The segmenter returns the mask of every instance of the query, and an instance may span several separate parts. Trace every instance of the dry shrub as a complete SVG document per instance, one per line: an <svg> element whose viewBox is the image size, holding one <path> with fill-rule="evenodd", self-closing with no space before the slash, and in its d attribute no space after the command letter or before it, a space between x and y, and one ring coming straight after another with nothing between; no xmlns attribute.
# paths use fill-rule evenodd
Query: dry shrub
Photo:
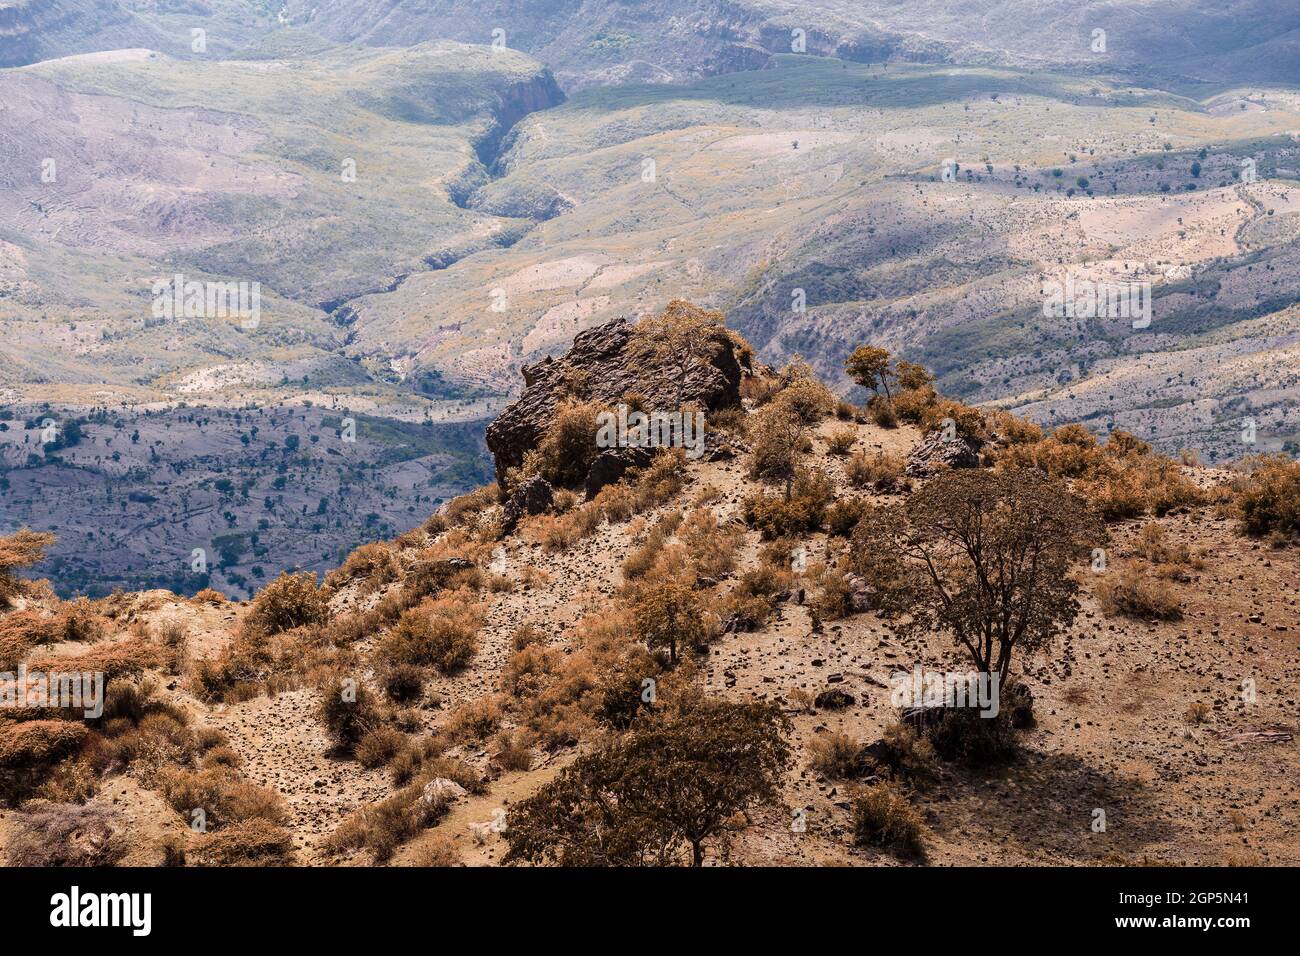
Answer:
<svg viewBox="0 0 1300 956"><path fill-rule="evenodd" d="M887 492L894 490L903 477L905 466L904 460L898 455L881 451L871 455L861 451L850 457L845 464L845 474L850 484L856 488L874 487L876 491Z"/></svg>
<svg viewBox="0 0 1300 956"><path fill-rule="evenodd" d="M326 845L335 851L365 847L370 850L376 863L388 862L400 846L424 830L436 824L449 810L448 799L425 795L425 787L434 777L426 771L413 782L379 804L364 807L345 820L327 840Z"/></svg>
<svg viewBox="0 0 1300 956"><path fill-rule="evenodd" d="M410 703L421 698L423 694L425 677L424 670L417 665L406 663L397 663L387 667L380 676L383 688L390 700L399 703Z"/></svg>
<svg viewBox="0 0 1300 956"><path fill-rule="evenodd" d="M45 550L55 542L55 536L47 532L35 532L25 528L11 535L0 537L0 607L7 607L16 596L22 593L27 584L13 573L16 569L33 565L44 560Z"/></svg>
<svg viewBox="0 0 1300 956"><path fill-rule="evenodd" d="M500 501L500 490L496 484L492 483L452 499L441 512L431 517L423 529L430 534L440 533L448 526L457 528L475 524L482 513Z"/></svg>
<svg viewBox="0 0 1300 956"><path fill-rule="evenodd" d="M669 540L675 532L682 519L682 513L675 509L661 516L650 529L644 541L630 552L622 567L623 578L629 581L643 577L651 570Z"/></svg>
<svg viewBox="0 0 1300 956"><path fill-rule="evenodd" d="M521 651L530 646L545 643L547 637L540 627L529 622L525 622L517 627L511 635L511 647L516 652Z"/></svg>
<svg viewBox="0 0 1300 956"><path fill-rule="evenodd" d="M526 540L541 545L547 553L553 553L565 551L592 534L598 529L603 516L601 509L593 505L586 505L563 515L541 515L533 516L523 523L522 531Z"/></svg>
<svg viewBox="0 0 1300 956"><path fill-rule="evenodd" d="M893 401L880 395L875 395L868 403L868 411L872 421L881 428L890 429L896 428L898 424L898 415Z"/></svg>
<svg viewBox="0 0 1300 956"><path fill-rule="evenodd" d="M205 836L200 844L188 855L190 862L199 866L280 866L293 864L293 836L287 829L268 819L255 817L228 826Z"/></svg>
<svg viewBox="0 0 1300 956"><path fill-rule="evenodd" d="M423 601L419 606L404 613L383 639L376 651L377 658L391 665L401 663L421 666L432 666L445 674L455 673L466 665L477 649L478 635L484 620L484 611L481 605L465 592L455 592L448 595Z"/></svg>
<svg viewBox="0 0 1300 956"><path fill-rule="evenodd" d="M252 819L261 819L273 824L281 824L285 816L284 804L279 794L244 778L227 766L214 766L196 770L176 768L162 770L160 776L160 792L167 803L184 816L187 823L191 822L194 810L202 810L208 830L213 830Z"/></svg>
<svg viewBox="0 0 1300 956"><path fill-rule="evenodd" d="M315 575L310 572L293 573L283 572L279 577L260 591L254 600L250 612L243 622L245 634L271 635L294 628L328 621L329 611L325 594L317 587Z"/></svg>
<svg viewBox="0 0 1300 956"><path fill-rule="evenodd" d="M233 769L239 769L243 763L242 757L231 747L222 745L211 749L203 756L202 766L206 768L213 767L223 767Z"/></svg>
<svg viewBox="0 0 1300 956"><path fill-rule="evenodd" d="M32 648L44 644L56 643L60 638L59 622L56 617L29 610L12 612L0 618L0 670L12 672Z"/></svg>
<svg viewBox="0 0 1300 956"><path fill-rule="evenodd" d="M528 771L531 767L533 759L533 750L527 735L518 731L508 732L504 731L497 736L494 744L496 751L492 760L505 771L514 772Z"/></svg>
<svg viewBox="0 0 1300 956"><path fill-rule="evenodd" d="M463 865L454 841L444 834L436 833L416 846L411 858L412 866L427 868L441 868L458 867Z"/></svg>
<svg viewBox="0 0 1300 956"><path fill-rule="evenodd" d="M809 365L796 359L782 373L783 386L774 404L781 404L795 413L804 424L810 425L819 422L831 414L838 404L838 399L815 375Z"/></svg>
<svg viewBox="0 0 1300 956"><path fill-rule="evenodd" d="M780 495L769 495L759 492L747 498L744 503L744 515L747 522L759 531L765 540L807 533L821 528L829 504L834 500L834 488L829 478L820 472L811 470L802 470L795 479L788 499Z"/></svg>
<svg viewBox="0 0 1300 956"><path fill-rule="evenodd" d="M867 503L860 498L847 498L836 502L827 509L824 522L827 533L836 537L849 537L859 521L868 509Z"/></svg>
<svg viewBox="0 0 1300 956"><path fill-rule="evenodd" d="M563 656L561 652L532 644L515 653L502 669L500 681L503 692L515 698L535 697L547 686L560 666Z"/></svg>
<svg viewBox="0 0 1300 956"><path fill-rule="evenodd" d="M633 471L634 476L638 511L646 511L659 506L677 496L685 486L689 477L684 449L673 448L660 451L646 468Z"/></svg>
<svg viewBox="0 0 1300 956"><path fill-rule="evenodd" d="M1098 580L1094 588L1094 594L1103 612L1108 616L1124 616L1147 620L1174 620L1181 617L1181 603L1167 581L1149 575L1146 566L1140 562L1130 560L1121 562Z"/></svg>
<svg viewBox="0 0 1300 956"><path fill-rule="evenodd" d="M94 647L80 654L36 657L28 661L30 671L52 671L102 672L106 684L113 679L138 676L145 670L161 666L168 657L156 644L132 641Z"/></svg>
<svg viewBox="0 0 1300 956"><path fill-rule="evenodd" d="M592 505L600 511L611 524L628 520L636 512L638 505L638 497L634 488L620 481L607 485L600 490L592 501Z"/></svg>
<svg viewBox="0 0 1300 956"><path fill-rule="evenodd" d="M699 575L714 579L723 577L734 569L736 561L736 553L743 543L743 531L733 524L721 524L712 510L705 508L697 508L687 515L677 530L677 536L684 546Z"/></svg>
<svg viewBox="0 0 1300 956"><path fill-rule="evenodd" d="M93 642L101 639L105 634L107 622L96 610L92 602L83 597L61 604L58 613L58 622L60 630L60 640L76 642Z"/></svg>
<svg viewBox="0 0 1300 956"><path fill-rule="evenodd" d="M488 740L499 726L503 715L502 704L496 696L485 696L462 704L450 714L446 722L445 731L451 740L458 743L482 743Z"/></svg>
<svg viewBox="0 0 1300 956"><path fill-rule="evenodd" d="M197 592L191 600L197 604L205 604L217 606L225 604L229 600L223 592L209 587L205 587Z"/></svg>
<svg viewBox="0 0 1300 956"><path fill-rule="evenodd" d="M917 388L905 389L895 393L892 402L896 414L899 420L917 425L921 424L930 408L937 400L937 395L932 386L927 385Z"/></svg>
<svg viewBox="0 0 1300 956"><path fill-rule="evenodd" d="M1184 720L1190 724L1197 724L1204 723L1211 713L1211 709L1209 705L1203 702L1195 702L1188 707L1184 714Z"/></svg>
<svg viewBox="0 0 1300 956"><path fill-rule="evenodd" d="M597 432L596 417L605 407L597 403L588 403L570 400L557 409L554 418L534 452L530 453L526 468L533 470L556 487L570 487L580 485L586 477L592 462L600 450L595 441Z"/></svg>
<svg viewBox="0 0 1300 956"><path fill-rule="evenodd" d="M352 748L370 730L379 725L382 720L382 714L370 691L358 682L347 678L337 677L328 681L322 689L322 696L318 713L335 743L343 748Z"/></svg>
<svg viewBox="0 0 1300 956"><path fill-rule="evenodd" d="M126 854L127 844L121 833L121 821L117 814L105 808L72 804L60 804L37 800L27 804L23 811L11 814L8 819L10 832L4 849L8 865L23 867L97 867L114 865Z"/></svg>
<svg viewBox="0 0 1300 956"><path fill-rule="evenodd" d="M939 430L947 419L954 423L956 433L968 442L978 446L987 441L990 436L988 424L982 411L955 400L938 398L923 409L920 425L924 433Z"/></svg>
<svg viewBox="0 0 1300 956"><path fill-rule="evenodd" d="M20 799L38 785L41 778L57 763L81 748L89 733L84 725L70 721L56 720L33 720L20 723L0 723L0 797L10 801Z"/></svg>
<svg viewBox="0 0 1300 956"><path fill-rule="evenodd" d="M1255 536L1272 534L1287 537L1300 536L1300 463L1281 455L1248 461L1249 474L1244 478L1236 482L1236 504L1242 516L1242 528L1245 533Z"/></svg>
<svg viewBox="0 0 1300 956"><path fill-rule="evenodd" d="M380 726L365 733L357 743L354 749L355 757L361 766L371 769L389 764L405 748L406 736L393 728Z"/></svg>
<svg viewBox="0 0 1300 956"><path fill-rule="evenodd" d="M324 588L332 590L340 588L354 580L361 580L365 584L364 593L372 592L396 580L400 573L400 563L392 547L383 542L375 542L358 547L352 551L342 565L329 572L324 581Z"/></svg>
<svg viewBox="0 0 1300 956"><path fill-rule="evenodd" d="M853 611L852 595L853 591L845 575L833 569L825 569L812 576L816 589L811 601L812 608L824 619L835 620L849 616Z"/></svg>
<svg viewBox="0 0 1300 956"><path fill-rule="evenodd" d="M855 793L852 800L852 812L854 841L858 846L873 847L908 856L920 856L924 855L923 828L921 818L904 796L890 784L882 783L862 788Z"/></svg>
<svg viewBox="0 0 1300 956"><path fill-rule="evenodd" d="M857 431L852 428L839 428L831 432L827 440L828 453L837 456L844 456L849 454L857 440Z"/></svg>
<svg viewBox="0 0 1300 956"><path fill-rule="evenodd" d="M815 735L809 743L810 765L815 771L831 779L846 779L858 776L862 772L863 764L861 755L862 747L852 738L840 732L827 732Z"/></svg>

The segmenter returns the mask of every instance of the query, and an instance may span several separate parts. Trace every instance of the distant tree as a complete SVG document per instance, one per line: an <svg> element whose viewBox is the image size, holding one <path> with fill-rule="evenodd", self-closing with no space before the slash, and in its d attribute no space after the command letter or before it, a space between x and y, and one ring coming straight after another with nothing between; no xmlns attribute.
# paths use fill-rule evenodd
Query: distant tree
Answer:
<svg viewBox="0 0 1300 956"><path fill-rule="evenodd" d="M637 721L622 739L578 758L532 796L517 805L508 822L506 862L551 863L566 866L629 865L665 865L686 857L695 868L703 864L707 842L721 832L730 816L753 805L776 801L781 775L790 762L789 720L774 703L725 701L695 697L670 710Z"/></svg>
<svg viewBox="0 0 1300 956"><path fill-rule="evenodd" d="M934 382L934 377L924 366L899 359L895 363L895 373L898 385L905 390L921 389Z"/></svg>
<svg viewBox="0 0 1300 956"><path fill-rule="evenodd" d="M874 508L859 521L853 537L852 562L876 590L883 610L909 614L904 633L948 632L968 653L979 671L1008 676L1014 651L1031 652L1047 645L1077 615L1079 584L1068 575L1073 564L1105 539L1104 525L1087 504L1063 484L1036 471L961 470L938 475L902 504Z"/></svg>
<svg viewBox="0 0 1300 956"><path fill-rule="evenodd" d="M890 355L886 350L873 346L865 345L857 348L850 356L846 363L846 371L855 382L877 394L883 393L887 400L890 396L888 381L895 375L889 367Z"/></svg>
<svg viewBox="0 0 1300 956"><path fill-rule="evenodd" d="M692 370L710 362L717 350L713 333L723 328L723 314L719 311L702 309L684 300L676 299L671 301L660 315L642 321L635 326L628 348L628 358L654 366L664 367L672 370L677 406L682 406L686 383Z"/></svg>

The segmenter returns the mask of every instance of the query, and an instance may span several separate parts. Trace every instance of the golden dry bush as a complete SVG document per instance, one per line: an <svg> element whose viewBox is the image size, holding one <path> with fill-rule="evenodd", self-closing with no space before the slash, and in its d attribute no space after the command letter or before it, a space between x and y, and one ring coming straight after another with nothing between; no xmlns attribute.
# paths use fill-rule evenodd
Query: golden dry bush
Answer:
<svg viewBox="0 0 1300 956"><path fill-rule="evenodd" d="M1242 518L1242 528L1245 533L1255 536L1274 534L1292 538L1300 535L1300 463L1281 455L1253 460L1248 463L1249 472L1245 478L1237 482L1236 503Z"/></svg>
<svg viewBox="0 0 1300 956"><path fill-rule="evenodd" d="M878 491L885 492L892 491L903 478L905 466L904 459L896 454L878 451L873 454L859 452L849 457L845 464L845 474L850 484L856 488L874 487Z"/></svg>
<svg viewBox="0 0 1300 956"><path fill-rule="evenodd" d="M831 432L827 440L828 453L835 456L847 456L857 442L857 432L851 428L840 428Z"/></svg>
<svg viewBox="0 0 1300 956"><path fill-rule="evenodd" d="M355 580L364 582L364 593L369 593L398 579L401 570L399 561L391 546L383 542L375 542L358 547L350 553L342 565L327 574L323 584L325 588L335 590Z"/></svg>
<svg viewBox="0 0 1300 956"><path fill-rule="evenodd" d="M1167 581L1150 573L1150 566L1133 559L1119 562L1096 582L1093 592L1104 614L1108 616L1124 616L1147 620L1174 620L1181 617L1181 603L1174 590Z"/></svg>
<svg viewBox="0 0 1300 956"><path fill-rule="evenodd" d="M47 532L35 532L25 528L11 535L0 537L0 607L7 607L23 588L23 582L14 573L17 569L32 566L44 560L45 552L56 540L55 535Z"/></svg>
<svg viewBox="0 0 1300 956"><path fill-rule="evenodd" d="M224 592L208 587L202 589L196 593L192 599L193 603L218 606L226 603L228 599Z"/></svg>
<svg viewBox="0 0 1300 956"><path fill-rule="evenodd" d="M478 635L484 621L484 609L468 591L460 591L433 598L427 598L416 607L404 612L381 640L376 650L377 659L389 665L404 664L435 667L443 673L454 673L468 664L478 646Z"/></svg>
<svg viewBox="0 0 1300 956"><path fill-rule="evenodd" d="M534 471L556 487L571 487L581 485L600 450L596 444L597 415L607 409L599 403L570 400L556 409L552 421L543 437L527 460L526 470Z"/></svg>
<svg viewBox="0 0 1300 956"><path fill-rule="evenodd" d="M843 733L836 731L827 731L813 736L809 743L810 765L815 771L831 779L847 779L858 775L862 771L861 747L854 739Z"/></svg>
<svg viewBox="0 0 1300 956"><path fill-rule="evenodd" d="M924 854L923 824L920 816L903 794L890 784L882 783L862 788L852 797L852 815L854 842L862 847L873 847L908 856L919 856Z"/></svg>
<svg viewBox="0 0 1300 956"><path fill-rule="evenodd" d="M294 628L328 621L330 614L326 596L317 586L315 575L310 572L291 573L285 572L258 593L243 624L244 631L249 634L271 635Z"/></svg>

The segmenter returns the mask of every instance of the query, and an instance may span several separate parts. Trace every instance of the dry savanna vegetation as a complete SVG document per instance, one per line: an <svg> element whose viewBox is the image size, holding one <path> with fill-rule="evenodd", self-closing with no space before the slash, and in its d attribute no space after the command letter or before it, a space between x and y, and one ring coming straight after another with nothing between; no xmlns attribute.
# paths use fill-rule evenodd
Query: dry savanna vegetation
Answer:
<svg viewBox="0 0 1300 956"><path fill-rule="evenodd" d="M843 401L798 360L779 370L744 361L734 401L708 412L705 456L660 448L594 488L596 414L612 406L576 377L521 462L394 540L364 543L326 576L286 571L244 602L208 589L188 599L161 590L64 601L36 577L52 536L23 531L0 539L0 670L98 672L106 681L99 715L25 697L0 708L0 848L10 865L651 865L1221 862L1248 854L1258 862L1297 863L1294 718L1300 567L1300 464L1279 455L1212 470L1165 457L1123 430L1102 438L1077 423L1046 430L1007 413L947 400L924 368L865 344L846 363L866 404ZM637 363L662 370L661 388L680 398L710 360L721 315L676 302L632 340ZM915 670L995 679L996 715L950 702L899 698L900 677ZM1104 834L1088 826L1094 807L1112 808Z"/></svg>

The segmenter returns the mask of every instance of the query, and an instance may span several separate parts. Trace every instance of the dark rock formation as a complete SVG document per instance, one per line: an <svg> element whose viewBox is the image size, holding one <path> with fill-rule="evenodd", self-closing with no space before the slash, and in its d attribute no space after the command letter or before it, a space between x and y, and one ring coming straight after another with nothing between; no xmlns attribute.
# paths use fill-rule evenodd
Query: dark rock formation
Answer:
<svg viewBox="0 0 1300 956"><path fill-rule="evenodd" d="M487 428L486 441L495 459L498 481L503 481L506 469L522 464L525 453L538 445L561 403L570 398L614 404L629 395L639 395L646 409L676 410L683 404L696 403L707 412L738 406L742 368L733 342L720 326L712 337L716 347L712 361L689 370L679 395L675 369L651 366L630 360L627 353L633 327L626 319L618 319L577 334L569 351L558 359L547 358L521 370L526 384L523 393Z"/></svg>
<svg viewBox="0 0 1300 956"><path fill-rule="evenodd" d="M926 477L946 468L974 468L980 466L979 447L958 434L946 439L942 431L933 431L927 435L908 457L905 472L910 477Z"/></svg>
<svg viewBox="0 0 1300 956"><path fill-rule="evenodd" d="M653 459L653 452L649 449L639 447L608 448L599 454L592 463L585 480L584 489L588 500L594 498L604 486L619 481L630 468L646 466Z"/></svg>
<svg viewBox="0 0 1300 956"><path fill-rule="evenodd" d="M508 533L516 527L520 519L526 516L536 515L550 510L554 502L554 494L552 486L545 479L535 475L524 480L517 485L503 508L503 532Z"/></svg>

